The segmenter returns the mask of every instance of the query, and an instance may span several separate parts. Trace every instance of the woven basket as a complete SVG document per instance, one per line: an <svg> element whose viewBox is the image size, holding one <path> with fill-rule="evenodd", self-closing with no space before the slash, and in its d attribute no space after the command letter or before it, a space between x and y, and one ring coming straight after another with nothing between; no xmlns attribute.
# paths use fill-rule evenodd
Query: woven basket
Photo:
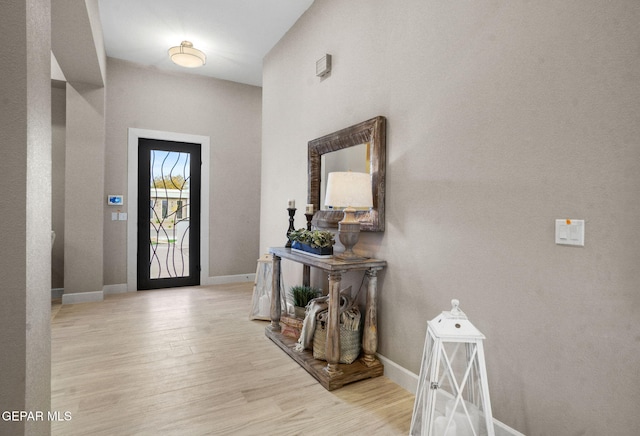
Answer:
<svg viewBox="0 0 640 436"><path fill-rule="evenodd" d="M361 330L360 313L357 308L353 308L341 315L341 322L346 314L351 318L357 318L357 326L355 330L346 327L342 321L340 325L340 354L339 363L350 364L356 360L360 354L361 350ZM326 360L326 351L327 329L324 321L317 321L313 339L313 356L315 359Z"/></svg>

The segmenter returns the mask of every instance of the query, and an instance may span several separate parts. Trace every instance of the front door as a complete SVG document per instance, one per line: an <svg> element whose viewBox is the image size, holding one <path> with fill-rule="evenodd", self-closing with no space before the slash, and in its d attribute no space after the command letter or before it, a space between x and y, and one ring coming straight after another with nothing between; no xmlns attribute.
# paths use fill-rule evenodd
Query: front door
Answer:
<svg viewBox="0 0 640 436"><path fill-rule="evenodd" d="M201 148L200 144L140 138L138 142L138 203L137 284L138 290L200 285L200 234Z"/></svg>

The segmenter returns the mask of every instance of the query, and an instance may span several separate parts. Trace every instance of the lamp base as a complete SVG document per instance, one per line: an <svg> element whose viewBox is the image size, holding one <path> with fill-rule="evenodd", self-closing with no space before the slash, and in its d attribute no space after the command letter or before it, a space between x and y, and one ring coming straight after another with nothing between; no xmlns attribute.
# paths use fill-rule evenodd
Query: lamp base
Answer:
<svg viewBox="0 0 640 436"><path fill-rule="evenodd" d="M358 242L360 231L360 223L355 218L355 209L351 208L346 208L344 211L344 216L343 220L339 222L339 239L346 249L343 253L335 254L334 257L342 260L346 260L350 261L367 259L367 257L358 256L353 252L353 248Z"/></svg>

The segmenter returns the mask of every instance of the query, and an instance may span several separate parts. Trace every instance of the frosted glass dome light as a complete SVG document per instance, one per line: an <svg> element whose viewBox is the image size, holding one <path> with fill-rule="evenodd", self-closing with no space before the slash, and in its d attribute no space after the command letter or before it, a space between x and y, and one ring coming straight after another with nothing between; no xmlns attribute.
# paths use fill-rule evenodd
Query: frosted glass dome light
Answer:
<svg viewBox="0 0 640 436"><path fill-rule="evenodd" d="M177 65L188 68L196 68L205 65L206 61L206 56L204 52L194 48L192 43L188 41L182 41L182 43L178 46L171 47L168 51L171 60Z"/></svg>

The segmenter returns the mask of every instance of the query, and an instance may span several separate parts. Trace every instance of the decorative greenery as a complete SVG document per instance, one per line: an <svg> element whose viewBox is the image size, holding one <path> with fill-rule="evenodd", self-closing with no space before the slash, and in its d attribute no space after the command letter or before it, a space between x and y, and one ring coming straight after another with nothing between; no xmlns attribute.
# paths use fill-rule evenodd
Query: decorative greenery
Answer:
<svg viewBox="0 0 640 436"><path fill-rule="evenodd" d="M292 231L289 235L289 239L292 241L296 241L310 246L315 248L332 247L335 243L333 233L329 231L315 230L307 230L302 228Z"/></svg>
<svg viewBox="0 0 640 436"><path fill-rule="evenodd" d="M185 190L189 189L189 181L185 179L182 175L174 175L172 176L156 177L152 180L151 185L152 188L171 189Z"/></svg>
<svg viewBox="0 0 640 436"><path fill-rule="evenodd" d="M306 307L309 301L322 295L322 291L313 287L300 285L291 287L290 292L294 306L302 307Z"/></svg>

